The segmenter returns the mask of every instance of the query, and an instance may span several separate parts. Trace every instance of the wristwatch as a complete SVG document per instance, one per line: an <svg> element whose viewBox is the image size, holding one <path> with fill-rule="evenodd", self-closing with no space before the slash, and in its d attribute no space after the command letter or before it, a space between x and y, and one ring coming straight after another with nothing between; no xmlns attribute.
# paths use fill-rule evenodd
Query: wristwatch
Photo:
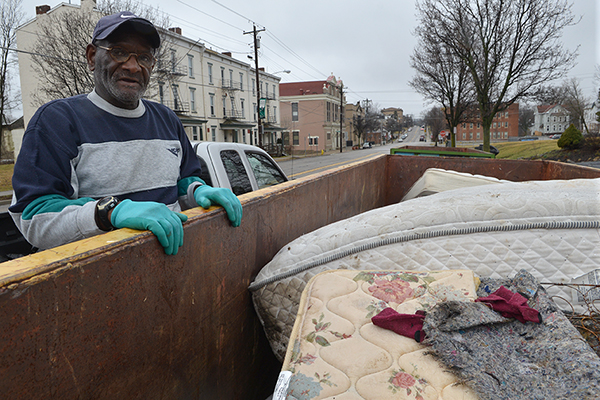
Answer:
<svg viewBox="0 0 600 400"><path fill-rule="evenodd" d="M101 199L96 203L95 212L95 220L97 225L101 230L106 231L110 231L114 229L109 217L109 212L117 206L119 202L119 199L113 196L109 196Z"/></svg>

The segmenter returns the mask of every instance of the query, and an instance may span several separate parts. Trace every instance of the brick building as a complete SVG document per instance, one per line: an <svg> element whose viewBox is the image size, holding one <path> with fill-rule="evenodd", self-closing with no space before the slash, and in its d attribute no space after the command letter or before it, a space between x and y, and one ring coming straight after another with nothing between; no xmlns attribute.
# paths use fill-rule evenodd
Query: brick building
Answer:
<svg viewBox="0 0 600 400"><path fill-rule="evenodd" d="M499 112L494 118L490 130L490 141L507 141L512 137L518 137L519 129L519 103L511 104L505 111ZM476 117L467 122L460 123L457 129L457 134L456 139L460 141L483 141L483 129L480 118Z"/></svg>

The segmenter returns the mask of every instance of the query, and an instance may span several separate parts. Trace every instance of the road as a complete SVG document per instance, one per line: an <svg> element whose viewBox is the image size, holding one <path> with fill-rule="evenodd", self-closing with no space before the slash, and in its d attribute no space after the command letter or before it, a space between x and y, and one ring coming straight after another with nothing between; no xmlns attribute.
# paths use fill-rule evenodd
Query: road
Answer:
<svg viewBox="0 0 600 400"><path fill-rule="evenodd" d="M384 145L375 145L369 149L352 150L347 148L341 153L339 151L330 152L320 155L309 157L288 157L282 160L277 160L277 162L290 179L302 177L353 162L370 159L381 154L389 154L391 148L398 147L401 145L430 145L431 143L418 142L421 131L419 127L413 127L408 133L406 140L401 144L396 141L392 143L388 143Z"/></svg>

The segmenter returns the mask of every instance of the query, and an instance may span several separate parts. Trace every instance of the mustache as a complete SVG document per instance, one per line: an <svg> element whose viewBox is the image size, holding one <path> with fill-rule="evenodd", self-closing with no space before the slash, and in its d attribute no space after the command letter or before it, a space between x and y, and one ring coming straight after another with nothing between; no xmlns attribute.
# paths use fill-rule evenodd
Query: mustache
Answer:
<svg viewBox="0 0 600 400"><path fill-rule="evenodd" d="M118 80L125 78L125 79L129 79L134 80L139 83L143 85L144 83L143 77L141 73L140 74L124 72L120 72L120 73L113 75L113 79Z"/></svg>

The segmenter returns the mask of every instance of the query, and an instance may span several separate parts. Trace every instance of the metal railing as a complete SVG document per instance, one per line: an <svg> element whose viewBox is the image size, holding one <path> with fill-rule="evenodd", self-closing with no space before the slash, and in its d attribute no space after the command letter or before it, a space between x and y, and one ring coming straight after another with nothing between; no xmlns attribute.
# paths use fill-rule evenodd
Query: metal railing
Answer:
<svg viewBox="0 0 600 400"><path fill-rule="evenodd" d="M189 104L190 103L177 100L178 101L170 100L166 100L161 103L163 104L171 109L175 112L178 113L189 113L190 109L189 108Z"/></svg>
<svg viewBox="0 0 600 400"><path fill-rule="evenodd" d="M225 110L225 116L226 118L237 119L243 119L244 117L243 113L241 111L235 110Z"/></svg>

